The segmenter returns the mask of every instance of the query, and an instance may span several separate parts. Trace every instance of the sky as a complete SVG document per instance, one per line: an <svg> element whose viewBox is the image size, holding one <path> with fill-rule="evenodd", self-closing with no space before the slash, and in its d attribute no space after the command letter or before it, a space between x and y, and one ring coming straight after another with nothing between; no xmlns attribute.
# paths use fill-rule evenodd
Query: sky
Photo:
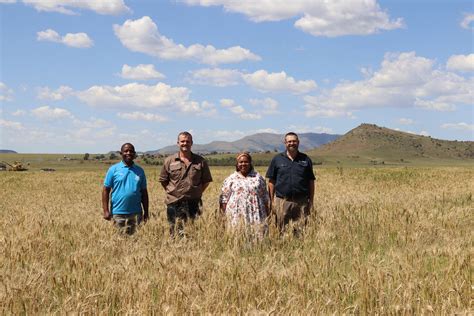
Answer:
<svg viewBox="0 0 474 316"><path fill-rule="evenodd" d="M472 0L399 0L383 1L367 0L335 1L313 0L153 0L0 0L0 148L25 153L102 153L119 149L124 142L132 142L138 151L152 150L176 143L177 133L190 130L196 143L202 144L217 140L233 141L258 132L285 133L289 131L343 134L365 122L398 130L448 140L474 140L474 6Z"/></svg>

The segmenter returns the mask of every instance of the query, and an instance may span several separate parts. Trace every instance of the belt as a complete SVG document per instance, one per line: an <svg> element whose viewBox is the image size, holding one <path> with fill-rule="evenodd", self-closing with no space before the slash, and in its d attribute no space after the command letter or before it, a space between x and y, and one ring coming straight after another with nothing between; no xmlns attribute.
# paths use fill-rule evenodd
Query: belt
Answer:
<svg viewBox="0 0 474 316"><path fill-rule="evenodd" d="M306 199L310 198L309 197L307 194L303 194L299 193L301 194L294 194L286 196L277 194L276 195L278 198L283 199L289 201L300 201Z"/></svg>

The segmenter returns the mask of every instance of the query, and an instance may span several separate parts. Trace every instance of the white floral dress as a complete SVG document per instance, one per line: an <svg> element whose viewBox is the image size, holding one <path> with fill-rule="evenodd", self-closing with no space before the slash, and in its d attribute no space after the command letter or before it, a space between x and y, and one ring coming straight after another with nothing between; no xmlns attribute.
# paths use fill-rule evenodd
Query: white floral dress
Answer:
<svg viewBox="0 0 474 316"><path fill-rule="evenodd" d="M236 171L224 180L220 197L220 203L225 203L227 204L225 213L232 226L235 226L241 222L248 224L260 224L264 223L267 216L265 204L266 205L268 201L268 192L266 186L265 180L259 173L252 170L246 177Z"/></svg>

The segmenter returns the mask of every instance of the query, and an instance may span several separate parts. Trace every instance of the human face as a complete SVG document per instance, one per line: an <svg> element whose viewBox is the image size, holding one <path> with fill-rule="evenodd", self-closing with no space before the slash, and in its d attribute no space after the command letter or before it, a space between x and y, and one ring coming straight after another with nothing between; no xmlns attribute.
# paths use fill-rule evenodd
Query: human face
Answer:
<svg viewBox="0 0 474 316"><path fill-rule="evenodd" d="M297 136L292 135L288 135L285 139L285 145L288 152L293 153L297 152L298 150L299 144L299 140Z"/></svg>
<svg viewBox="0 0 474 316"><path fill-rule="evenodd" d="M246 156L242 156L238 158L237 163L237 168L240 173L245 176L250 172L250 166L251 166L249 158Z"/></svg>
<svg viewBox="0 0 474 316"><path fill-rule="evenodd" d="M192 137L190 137L186 135L180 135L177 143L179 148L181 152L186 153L191 151L192 143L193 145Z"/></svg>
<svg viewBox="0 0 474 316"><path fill-rule="evenodd" d="M120 153L124 162L128 165L131 165L136 156L136 154L135 150L132 145L126 144L121 148L121 152Z"/></svg>

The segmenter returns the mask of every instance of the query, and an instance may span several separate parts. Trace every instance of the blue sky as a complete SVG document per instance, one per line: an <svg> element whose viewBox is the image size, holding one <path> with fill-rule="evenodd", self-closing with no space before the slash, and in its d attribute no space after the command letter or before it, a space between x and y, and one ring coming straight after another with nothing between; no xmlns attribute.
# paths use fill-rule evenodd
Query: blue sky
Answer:
<svg viewBox="0 0 474 316"><path fill-rule="evenodd" d="M0 0L0 148L26 153L98 153L118 149L123 142L133 142L139 151L151 150L175 143L178 132L187 130L194 134L194 143L205 143L215 140L233 140L259 132L319 132L343 134L362 123L372 123L390 128L448 140L474 140L474 65L473 42L474 12L472 1L451 0L377 1L270 0L266 1L204 0L145 1L137 0Z"/></svg>

